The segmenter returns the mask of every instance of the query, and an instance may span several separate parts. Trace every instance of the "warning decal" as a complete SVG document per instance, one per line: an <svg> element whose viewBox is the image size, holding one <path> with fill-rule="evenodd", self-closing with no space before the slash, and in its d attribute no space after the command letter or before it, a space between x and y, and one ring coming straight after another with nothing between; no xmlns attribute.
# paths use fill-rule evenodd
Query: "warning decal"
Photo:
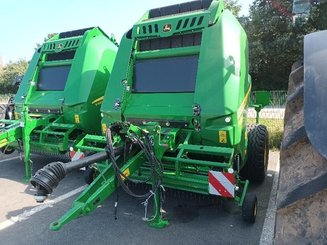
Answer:
<svg viewBox="0 0 327 245"><path fill-rule="evenodd" d="M225 173L217 171L209 171L208 173L209 187L209 193L213 195L217 195L225 197L234 198L235 194L235 179L234 174L230 173Z"/></svg>
<svg viewBox="0 0 327 245"><path fill-rule="evenodd" d="M74 161L84 158L84 153L79 151L75 152L77 151L70 151L69 156L70 154L71 161Z"/></svg>

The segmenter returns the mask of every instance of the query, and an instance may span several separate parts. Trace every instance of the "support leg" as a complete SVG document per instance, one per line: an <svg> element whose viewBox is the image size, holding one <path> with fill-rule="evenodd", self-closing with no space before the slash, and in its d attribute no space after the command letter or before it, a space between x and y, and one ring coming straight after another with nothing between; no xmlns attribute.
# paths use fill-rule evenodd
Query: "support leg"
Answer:
<svg viewBox="0 0 327 245"><path fill-rule="evenodd" d="M23 178L23 182L28 183L31 178L31 168L30 151L30 138L29 133L28 135L26 131L24 135L24 141L23 139L24 145L24 154L25 172L25 177Z"/></svg>
<svg viewBox="0 0 327 245"><path fill-rule="evenodd" d="M23 133L23 139L24 153L25 173L25 177L23 178L23 182L28 183L31 178L32 171L31 170L30 150L30 135L32 131L35 126L36 125L32 124L32 120L29 120L30 118L27 112L25 110L24 115L24 128L22 129Z"/></svg>
<svg viewBox="0 0 327 245"><path fill-rule="evenodd" d="M160 229L165 227L169 224L168 220L162 218L161 209L161 189L160 186L156 192L155 191L154 198L154 215L152 220L150 221L149 222L149 226L155 228Z"/></svg>

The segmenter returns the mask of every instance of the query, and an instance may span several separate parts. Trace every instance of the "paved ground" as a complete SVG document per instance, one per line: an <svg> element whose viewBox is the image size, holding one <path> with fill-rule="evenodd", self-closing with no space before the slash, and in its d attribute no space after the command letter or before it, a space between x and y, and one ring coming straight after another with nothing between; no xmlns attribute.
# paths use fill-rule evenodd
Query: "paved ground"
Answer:
<svg viewBox="0 0 327 245"><path fill-rule="evenodd" d="M164 207L168 214L170 224L167 228L160 230L149 228L142 220L144 210L140 200L136 200L119 191L118 219L114 220L114 198L110 198L91 215L74 220L60 231L54 232L49 230L49 224L54 221L66 212L78 194L72 195L80 190L84 183L82 173L77 171L69 175L57 188L47 204L40 205L36 204L33 198L34 190L28 185L21 183L24 172L24 166L18 157L10 159L16 155L11 155L6 157L0 156L0 244L31 244L35 245L42 244L154 244L259 244L265 220L274 175L279 156L278 152L270 152L270 162L268 174L265 183L260 186L251 186L251 191L256 192L259 202L257 221L253 226L242 222L241 213L237 206L232 203L227 208L220 204L212 204L207 201L194 200L184 197L167 197ZM34 170L53 160L38 156L34 156Z"/></svg>

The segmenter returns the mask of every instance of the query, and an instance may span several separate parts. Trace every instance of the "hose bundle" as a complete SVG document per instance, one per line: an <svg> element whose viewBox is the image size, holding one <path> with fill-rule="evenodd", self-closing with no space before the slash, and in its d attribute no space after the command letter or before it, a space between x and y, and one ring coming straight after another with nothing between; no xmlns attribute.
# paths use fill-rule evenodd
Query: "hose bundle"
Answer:
<svg viewBox="0 0 327 245"><path fill-rule="evenodd" d="M137 144L144 153L150 165L151 169L151 175L149 179L145 181L141 182L132 180L121 171L117 163L116 158L114 151L112 139L112 131L109 127L106 132L107 146L107 152L110 159L113 167L115 171L116 177L121 185L124 191L128 194L136 198L142 198L140 199L148 198L160 188L163 170L162 164L155 155L153 147L153 143L149 136L146 132L142 130L144 142L140 137L135 134L130 135L130 140L137 143ZM151 178L157 182L152 185L152 189L148 192L144 194L139 195L130 190L130 189L124 181L126 179L132 182L137 183L144 183L148 182Z"/></svg>

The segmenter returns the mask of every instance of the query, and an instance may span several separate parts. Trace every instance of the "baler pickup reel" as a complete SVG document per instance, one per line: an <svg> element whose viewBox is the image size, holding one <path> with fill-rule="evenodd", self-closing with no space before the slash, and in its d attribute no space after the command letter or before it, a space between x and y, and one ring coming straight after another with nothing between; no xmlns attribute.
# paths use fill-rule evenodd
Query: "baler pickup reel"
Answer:
<svg viewBox="0 0 327 245"><path fill-rule="evenodd" d="M39 170L31 179L31 184L38 190L35 199L39 202L43 202L46 198L66 175L75 169L88 166L95 163L106 161L104 169L74 203L71 210L66 213L60 220L51 224L51 230L59 230L62 226L78 216L85 215L93 211L120 186L130 195L137 198L148 199L153 196L155 203L155 207L154 216L148 220L152 226L161 227L168 225L167 221L163 220L160 213L161 207L161 184L163 172L163 167L160 158L168 145L160 145L159 138L160 126L153 124L148 125L143 129L132 125L124 124L116 124L107 130L107 146L105 150L80 160L71 162L66 164L59 162L54 162ZM129 176L136 172L145 161L149 165L151 172L150 178L144 182L152 185L151 191L141 195L133 193L125 182L127 180L134 182ZM135 181L139 183L143 181Z"/></svg>
<svg viewBox="0 0 327 245"><path fill-rule="evenodd" d="M186 191L191 182L198 187L197 192L203 194L218 194L213 192L218 192L210 185L217 185L216 175L222 176L229 181L229 187L221 191L218 195L234 199L242 206L248 186L249 181L240 179L237 173L233 169L233 149L229 152L215 147L195 146L187 143L191 135L191 132L185 136L183 143L179 145L176 157L171 157L171 146L175 144L175 134L162 134L165 130L156 123L149 123L142 127L124 123L119 123L111 126L107 131L106 136L107 144L105 151L96 153L80 160L67 163L56 162L49 164L39 171L31 178L31 184L38 190L35 199L39 202L43 202L65 176L73 170L92 165L95 168L102 163L101 171L97 171L98 175L90 185L74 202L71 209L61 218L49 226L53 230L59 230L63 225L80 216L87 215L93 211L121 185L125 192L134 197L145 199L147 204L149 198L154 197L154 208L152 218L148 219L150 225L157 228L165 227L169 222L161 216L162 204L161 193L164 189L162 185L175 187L177 179ZM136 194L131 190L125 182L126 180L137 183L146 183L152 186L149 192L142 195ZM186 156L199 153L222 155L226 162L215 162L204 160L194 159ZM207 169L213 165L212 170L201 176L197 174L203 169Z"/></svg>

